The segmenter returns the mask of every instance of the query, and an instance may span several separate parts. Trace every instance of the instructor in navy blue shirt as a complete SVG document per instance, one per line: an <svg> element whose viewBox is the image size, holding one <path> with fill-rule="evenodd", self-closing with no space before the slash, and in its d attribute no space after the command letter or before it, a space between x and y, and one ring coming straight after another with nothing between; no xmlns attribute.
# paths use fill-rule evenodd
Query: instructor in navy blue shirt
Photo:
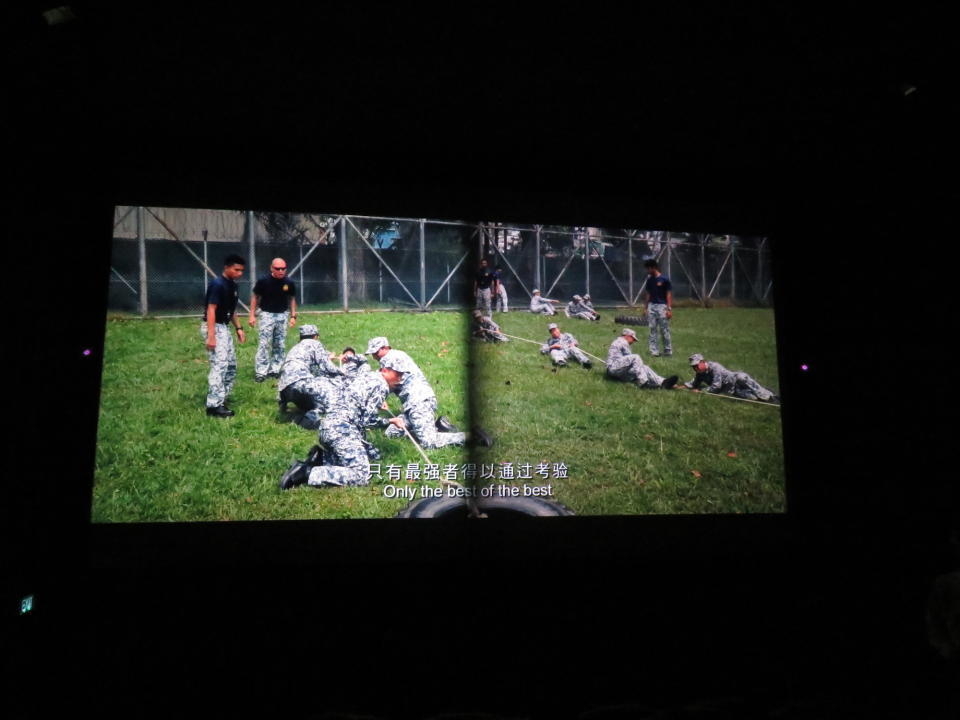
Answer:
<svg viewBox="0 0 960 720"><path fill-rule="evenodd" d="M208 391L206 402L207 415L222 418L233 416L234 412L225 406L225 402L231 391L237 372L236 352L229 326L233 325L241 344L245 342L245 334L239 319L235 314L238 297L238 288L236 282L242 276L245 264L241 256L232 254L225 257L223 274L209 283L205 303L206 311L200 329L201 334L204 339L209 358Z"/></svg>
<svg viewBox="0 0 960 720"><path fill-rule="evenodd" d="M662 354L659 345L660 335L662 334L663 347L662 356L672 356L672 346L669 322L672 317L672 285L668 277L661 273L657 261L652 258L644 262L648 275L644 290L647 304L645 311L648 318L649 332L649 349L651 356L658 357Z"/></svg>
<svg viewBox="0 0 960 720"><path fill-rule="evenodd" d="M292 328L296 325L297 307L295 296L296 289L294 283L286 278L287 266L285 259L277 257L270 262L270 274L258 279L254 286L250 303L249 324L251 328L259 326L259 338L258 347L255 357L255 382L261 382L267 377L279 377L285 354L285 342L288 325ZM256 315L258 307L260 311L259 320Z"/></svg>

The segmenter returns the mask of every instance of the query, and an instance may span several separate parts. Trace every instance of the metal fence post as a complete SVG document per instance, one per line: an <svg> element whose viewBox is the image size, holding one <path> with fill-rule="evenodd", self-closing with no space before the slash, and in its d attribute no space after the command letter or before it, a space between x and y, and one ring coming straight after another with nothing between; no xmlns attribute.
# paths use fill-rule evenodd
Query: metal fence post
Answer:
<svg viewBox="0 0 960 720"><path fill-rule="evenodd" d="M536 224L535 229L535 261L534 266L535 270L534 283L534 287L540 289L542 284L541 281L541 230L542 226Z"/></svg>
<svg viewBox="0 0 960 720"><path fill-rule="evenodd" d="M256 275L257 271L256 266L254 220L253 211L247 210L245 214L246 218L246 239L249 244L249 279L252 295L252 288L256 281Z"/></svg>
<svg viewBox="0 0 960 720"><path fill-rule="evenodd" d="M143 206L137 206L137 230L139 259L140 313L142 316L146 316L148 312L147 275L145 239L145 216Z"/></svg>
<svg viewBox="0 0 960 720"><path fill-rule="evenodd" d="M757 263L757 278L756 289L763 287L762 281L763 279L763 248L767 238L763 238L758 248ZM763 302L762 297L758 297L758 301Z"/></svg>
<svg viewBox="0 0 960 720"><path fill-rule="evenodd" d="M731 239L731 284L730 297L732 302L736 303L736 242Z"/></svg>
<svg viewBox="0 0 960 720"><path fill-rule="evenodd" d="M634 291L633 266L633 236L636 231L631 231L628 240L628 290L629 304L632 308L634 301L635 296Z"/></svg>
<svg viewBox="0 0 960 720"><path fill-rule="evenodd" d="M667 246L666 251L666 261L667 277L672 279L672 273L671 269L672 261L672 250L673 246L670 232L666 232L664 235L666 239Z"/></svg>
<svg viewBox="0 0 960 720"><path fill-rule="evenodd" d="M299 252L299 274L300 296L300 304L301 306L305 305L305 290L303 276L303 245L301 240L298 244Z"/></svg>
<svg viewBox="0 0 960 720"><path fill-rule="evenodd" d="M703 306L707 305L706 275L705 258L706 236L703 236L700 241L701 290L700 296Z"/></svg>
<svg viewBox="0 0 960 720"><path fill-rule="evenodd" d="M585 259L585 294L589 294L590 290L590 238L589 229L588 227L584 235Z"/></svg>
<svg viewBox="0 0 960 720"><path fill-rule="evenodd" d="M339 240L340 246L339 251L340 255L339 259L340 273L340 279L342 302L342 307L346 313L349 309L349 301L347 277L348 271L347 246L347 226L346 215L341 220L341 236Z"/></svg>
<svg viewBox="0 0 960 720"><path fill-rule="evenodd" d="M420 233L419 237L420 265L420 299L421 309L426 309L426 275L425 252L425 219L421 218L419 224L419 229Z"/></svg>
<svg viewBox="0 0 960 720"><path fill-rule="evenodd" d="M202 230L203 241L203 260L204 266L202 269L203 281L205 293L208 287L208 275L206 271L206 266L209 266L208 257L208 230L206 229Z"/></svg>

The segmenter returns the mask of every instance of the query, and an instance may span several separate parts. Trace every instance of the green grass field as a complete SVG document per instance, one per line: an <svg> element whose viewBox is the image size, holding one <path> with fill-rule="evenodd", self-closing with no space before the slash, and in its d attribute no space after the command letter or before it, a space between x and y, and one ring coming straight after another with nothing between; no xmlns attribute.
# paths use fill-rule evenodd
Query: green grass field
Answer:
<svg viewBox="0 0 960 720"><path fill-rule="evenodd" d="M602 362L589 372L574 366L552 373L550 362L532 345L515 341L505 345L464 344L465 313L304 315L300 321L318 324L325 347L337 351L350 344L362 352L369 337L384 335L419 362L438 395L440 410L463 428L468 427L466 387L469 380L479 394L478 420L497 438L494 448L475 452L473 463L564 462L569 468L569 479L541 481L515 480L512 485L553 483L554 498L580 514L781 512L785 507L779 409L677 391L648 391L604 379ZM208 418L203 410L208 366L197 319L144 320L112 317L107 324L92 520L96 522L140 522L391 517L408 501L383 497L385 479L361 488L278 490L278 478L293 459L303 457L316 438L276 412L276 381L252 382L255 336L238 348L239 376L229 404L238 415L225 420ZM675 357L648 361L662 375L691 376L684 358L697 350L733 369L744 369L768 387L778 388L772 310L719 308L709 309L678 309L673 322ZM562 328L574 333L586 350L602 358L620 328L607 310L599 324L557 317ZM505 332L543 342L549 320L522 312L495 315ZM389 440L377 429L369 437L382 451L381 467L423 462L408 440ZM428 452L434 464L467 463L465 450L450 448ZM637 330L643 341L632 346L647 359L644 327ZM288 348L296 342L296 329L288 334ZM396 396L389 397L392 409L400 409Z"/></svg>
<svg viewBox="0 0 960 720"><path fill-rule="evenodd" d="M552 480L555 499L579 514L647 514L783 512L785 505L780 409L684 391L643 390L604 378L604 364L597 361L589 372L574 364L553 373L550 359L531 344L514 340L504 344L478 344L475 358L480 396L477 419L497 436L497 446L478 452L478 463L563 463L569 466L569 479ZM660 376L679 375L683 383L694 376L685 359L695 351L732 369L747 371L764 386L779 389L772 309L719 308L679 308L671 324L674 352L671 358L649 358L646 327L635 328L639 341L632 346ZM592 323L563 317L545 318L522 312L495 315L504 332L543 343L548 338L547 324L552 320L576 336L582 349L605 360L609 345L624 327L613 323L614 311L601 311L602 321Z"/></svg>
<svg viewBox="0 0 960 720"><path fill-rule="evenodd" d="M391 517L408 501L383 497L382 483L360 488L316 489L305 487L282 493L278 488L279 477L294 459L303 457L316 440L316 433L304 430L277 412L275 380L253 383L254 332L238 350L238 377L229 404L237 416L223 420L207 417L204 408L208 362L199 331L200 319L146 320L117 318L107 320L92 516L94 522L139 522ZM438 397L440 411L461 427L467 426L466 374L469 348L463 343L464 314L371 313L343 315L303 315L300 322L317 324L325 347L338 352L348 345L363 353L369 338L385 334L393 345L410 353L428 376ZM378 430L369 435L382 452L381 466L423 462L409 441L388 439ZM429 453L434 463L465 463L464 449L448 448ZM292 347L298 339L296 329L288 332L287 347ZM401 407L393 394L388 401L395 412Z"/></svg>

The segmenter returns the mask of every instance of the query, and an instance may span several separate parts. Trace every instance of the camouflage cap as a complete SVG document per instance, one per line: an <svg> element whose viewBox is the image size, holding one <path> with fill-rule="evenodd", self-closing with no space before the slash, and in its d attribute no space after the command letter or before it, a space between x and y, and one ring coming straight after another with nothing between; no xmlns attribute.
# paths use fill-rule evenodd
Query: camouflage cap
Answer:
<svg viewBox="0 0 960 720"><path fill-rule="evenodd" d="M540 290L535 288L535 289L532 290L532 294L540 294Z"/></svg>
<svg viewBox="0 0 960 720"><path fill-rule="evenodd" d="M389 347L389 343L386 337L376 337L369 340L365 354L372 354L384 347Z"/></svg>
<svg viewBox="0 0 960 720"><path fill-rule="evenodd" d="M399 373L408 373L412 370L407 359L400 355L392 353L388 353L380 362L381 369L391 369Z"/></svg>
<svg viewBox="0 0 960 720"><path fill-rule="evenodd" d="M591 298L590 294L585 294L583 297L583 299L588 300L592 299Z"/></svg>
<svg viewBox="0 0 960 720"><path fill-rule="evenodd" d="M629 328L624 328L622 332L623 337L624 336L629 336L634 338L635 340L637 337L635 331Z"/></svg>
<svg viewBox="0 0 960 720"><path fill-rule="evenodd" d="M482 317L482 313L480 309L475 309L472 314L475 317Z"/></svg>
<svg viewBox="0 0 960 720"><path fill-rule="evenodd" d="M299 336L302 338L311 336L315 336L319 335L317 326L311 324L308 324L300 326L299 331Z"/></svg>
<svg viewBox="0 0 960 720"><path fill-rule="evenodd" d="M548 326L548 330L558 329L558 325L555 323L550 323Z"/></svg>
<svg viewBox="0 0 960 720"><path fill-rule="evenodd" d="M688 361L689 361L690 366L695 366L704 361L703 354L695 353L689 357Z"/></svg>
<svg viewBox="0 0 960 720"><path fill-rule="evenodd" d="M574 296L573 294L573 300L577 300L578 301L584 299L579 295L575 294Z"/></svg>

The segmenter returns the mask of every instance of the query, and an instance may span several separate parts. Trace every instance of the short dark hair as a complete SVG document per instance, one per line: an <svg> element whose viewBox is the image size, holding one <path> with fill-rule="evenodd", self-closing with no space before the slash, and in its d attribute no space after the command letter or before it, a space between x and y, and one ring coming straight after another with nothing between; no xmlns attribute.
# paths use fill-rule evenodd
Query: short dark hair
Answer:
<svg viewBox="0 0 960 720"><path fill-rule="evenodd" d="M354 348L347 346L349 347L344 348L342 354L349 352L354 353L352 354L356 355L356 352Z"/></svg>
<svg viewBox="0 0 960 720"><path fill-rule="evenodd" d="M237 254L230 254L225 257L224 262L224 267L228 267L234 265L241 265L245 267L246 263L243 257Z"/></svg>
<svg viewBox="0 0 960 720"><path fill-rule="evenodd" d="M644 262L644 268L655 268L659 269L659 265L657 261L651 258Z"/></svg>

